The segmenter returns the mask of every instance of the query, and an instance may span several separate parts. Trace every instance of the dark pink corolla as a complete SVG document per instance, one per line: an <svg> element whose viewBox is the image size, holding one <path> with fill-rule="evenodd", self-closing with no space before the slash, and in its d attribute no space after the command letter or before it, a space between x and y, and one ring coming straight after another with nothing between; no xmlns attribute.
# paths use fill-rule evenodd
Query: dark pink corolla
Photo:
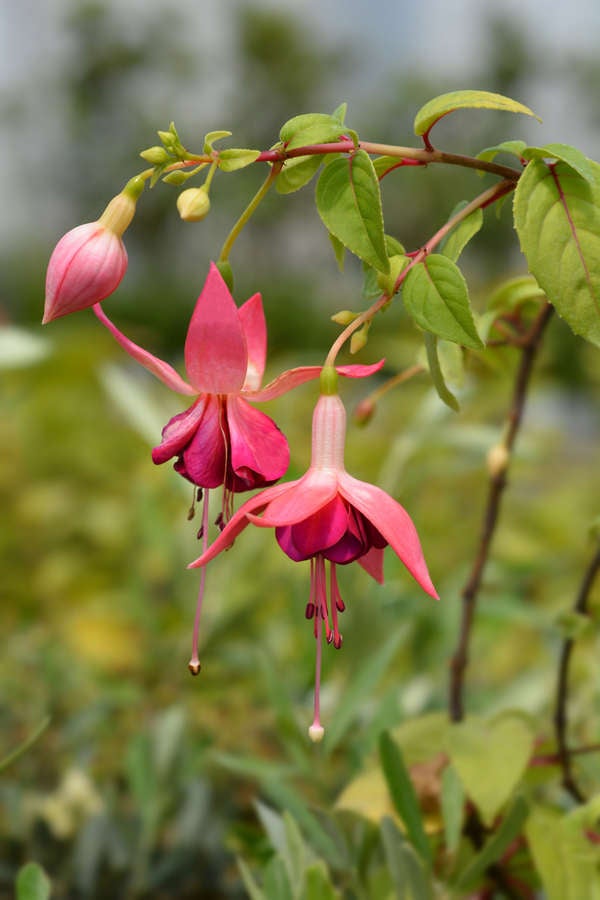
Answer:
<svg viewBox="0 0 600 900"><path fill-rule="evenodd" d="M53 251L47 270L43 324L61 316L90 307L104 299L116 290L126 272L128 261L127 253L121 237L131 222L135 212L136 201L143 188L143 182L137 178L131 180L121 193L112 199L98 221L77 226L62 237Z"/></svg>
<svg viewBox="0 0 600 900"><path fill-rule="evenodd" d="M311 560L311 588L305 616L314 620L314 630L317 641L317 662L314 721L308 732L313 740L320 740L323 734L319 716L319 693L322 628L328 643L340 648L342 640L338 625L338 614L345 608L337 585L336 566L356 561L378 582L383 583L383 549L389 544L417 582L428 594L437 599L437 594L430 578L415 527L407 512L382 489L351 477L344 468L344 450L346 419L344 406L336 393L320 397L314 412L311 466L300 480L268 488L246 502L234 515L214 542L190 567L202 567L233 543L236 537L251 523L260 527L273 527L280 547L294 561Z"/></svg>

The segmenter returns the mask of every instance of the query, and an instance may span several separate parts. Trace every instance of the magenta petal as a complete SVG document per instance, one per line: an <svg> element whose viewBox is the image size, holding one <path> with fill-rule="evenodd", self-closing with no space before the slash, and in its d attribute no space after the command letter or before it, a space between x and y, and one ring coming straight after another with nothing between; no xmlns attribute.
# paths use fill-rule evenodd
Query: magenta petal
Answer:
<svg viewBox="0 0 600 900"><path fill-rule="evenodd" d="M261 511L268 503L270 499L275 497L289 489L290 484L280 484L267 488L255 495L245 502L229 521L222 532L200 557L188 565L188 568L197 568L205 565L225 550L229 548L236 538L247 526L250 522L250 515Z"/></svg>
<svg viewBox="0 0 600 900"><path fill-rule="evenodd" d="M95 314L99 320L111 333L116 340L130 356L153 374L174 391L187 395L194 395L198 393L186 382L181 377L170 365L142 348L126 337L112 322L106 315L98 303L92 307Z"/></svg>
<svg viewBox="0 0 600 900"><path fill-rule="evenodd" d="M379 548L373 547L364 555L356 560L365 570L370 575L380 584L384 583L383 565L384 553L383 549Z"/></svg>
<svg viewBox="0 0 600 900"><path fill-rule="evenodd" d="M206 394L203 413L188 444L183 450L175 466L176 471L198 486L206 488L214 488L224 483L227 463L226 442L223 428L221 404L218 397Z"/></svg>
<svg viewBox="0 0 600 900"><path fill-rule="evenodd" d="M344 472L338 476L339 489L342 496L367 518L393 549L411 574L424 590L434 598L439 599L429 575L416 529L410 517L403 507L381 489L356 479Z"/></svg>
<svg viewBox="0 0 600 900"><path fill-rule="evenodd" d="M248 362L248 353L243 329L235 302L216 266L211 263L208 275L195 307L189 326L184 349L185 362L188 378L197 391L216 394L238 392L244 383Z"/></svg>
<svg viewBox="0 0 600 900"><path fill-rule="evenodd" d="M266 361L267 339L266 325L261 295L257 293L250 298L239 308L238 313L246 341L248 359L246 376L242 391L248 391L258 390L262 381Z"/></svg>
<svg viewBox="0 0 600 900"><path fill-rule="evenodd" d="M347 529L348 511L340 497L337 495L314 514L301 521L289 526L291 530L290 539L299 557L297 561L309 558L321 552L327 557L327 549L335 545L341 540ZM267 514L270 519L270 507Z"/></svg>
<svg viewBox="0 0 600 900"><path fill-rule="evenodd" d="M152 450L152 459L155 464L161 464L174 456L179 455L190 441L203 415L206 402L206 398L203 394L189 409L173 417L162 430L162 439L161 444Z"/></svg>
<svg viewBox="0 0 600 900"><path fill-rule="evenodd" d="M265 526L291 525L302 521L315 514L337 495L337 482L336 473L331 471L309 469L307 473L293 486L289 483L287 492L270 502L260 523Z"/></svg>
<svg viewBox="0 0 600 900"><path fill-rule="evenodd" d="M286 438L271 419L263 413L249 405L244 399L230 395L227 399L227 418L230 441L230 466L238 483L231 486L234 491L246 490L272 483L284 475L289 463L289 448Z"/></svg>

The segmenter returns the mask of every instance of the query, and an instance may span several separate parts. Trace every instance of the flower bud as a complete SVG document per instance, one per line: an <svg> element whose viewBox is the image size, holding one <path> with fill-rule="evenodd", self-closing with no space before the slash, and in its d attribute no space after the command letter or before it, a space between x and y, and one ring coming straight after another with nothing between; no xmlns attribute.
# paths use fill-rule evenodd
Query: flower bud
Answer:
<svg viewBox="0 0 600 900"><path fill-rule="evenodd" d="M139 153L141 158L153 165L161 165L168 161L171 157L165 148L157 145L155 145Z"/></svg>
<svg viewBox="0 0 600 900"><path fill-rule="evenodd" d="M354 413L354 422L360 426L365 426L372 418L376 409L376 403L371 398L367 397L360 401L356 407Z"/></svg>
<svg viewBox="0 0 600 900"><path fill-rule="evenodd" d="M46 291L43 324L61 316L87 308L102 300L116 290L127 269L127 254L121 237L134 216L137 197L143 188L143 183L138 179L132 179L120 194L113 198L97 221L77 226L62 237L53 251L46 274Z"/></svg>
<svg viewBox="0 0 600 900"><path fill-rule="evenodd" d="M210 209L210 200L207 190L202 186L197 188L189 188L181 192L177 199L177 206L181 219L185 221L200 221L206 217Z"/></svg>
<svg viewBox="0 0 600 900"><path fill-rule="evenodd" d="M488 452L486 462L489 475L493 478L501 476L507 469L510 459L510 454L505 444L500 443L491 447Z"/></svg>

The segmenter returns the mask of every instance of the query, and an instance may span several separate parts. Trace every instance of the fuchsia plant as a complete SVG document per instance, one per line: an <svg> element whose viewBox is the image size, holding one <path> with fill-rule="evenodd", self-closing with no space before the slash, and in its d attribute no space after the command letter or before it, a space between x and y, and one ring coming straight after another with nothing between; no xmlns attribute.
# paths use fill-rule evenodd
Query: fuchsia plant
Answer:
<svg viewBox="0 0 600 900"><path fill-rule="evenodd" d="M159 135L162 144L141 152L150 167L132 179L97 222L74 229L57 244L48 268L44 322L89 306L128 354L174 391L195 399L190 407L169 420L151 456L157 465L174 458L176 471L203 491L202 553L189 567L202 569L189 669L199 672L198 634L207 563L229 547L248 525L274 529L277 544L293 562L310 561L310 589L305 613L316 637L316 683L311 738L318 742L324 733L320 718L320 679L322 639L341 647L338 615L344 608L337 581L337 566L357 562L376 582L383 582L383 549L389 544L421 588L437 599L414 525L405 510L381 489L350 476L345 469L346 413L337 391L337 376L364 377L380 370L382 365L337 365L337 357L348 342L351 354L364 348L377 315L401 294L404 310L424 340L424 355L379 387L361 406L363 419L371 417L377 396L426 370L442 402L459 409L446 362L448 347L454 344L453 365L460 367L467 352L478 353L497 343L516 347L521 355L507 427L499 444L490 451L490 485L479 548L461 598L461 622L450 668L447 756L471 804L464 807L464 833L483 854L453 881L453 891L472 888L473 865L510 896L520 896L507 847L523 827L528 808L509 801L532 755L534 735L521 719L510 722L510 758L498 782L480 792L480 769L472 766L472 740L482 745L479 731L470 737L464 707L465 674L476 608L534 360L554 309L574 332L596 346L600 343L600 166L573 147L556 142L534 147L521 140L506 141L471 156L436 149L430 136L438 120L459 110L486 109L535 116L530 109L515 100L485 91L456 91L433 99L416 114L414 130L422 146L386 145L360 139L345 123L345 104L330 114L297 115L282 126L278 141L267 150L214 147L231 133L210 131L199 154L185 149L173 124ZM340 265L347 250L363 263L365 309L340 311L332 318L343 327L320 366L295 367L261 389L266 357L266 325L259 293L238 307L233 299L230 254L239 234L272 186L284 195L304 188L316 176L316 206ZM267 165L267 176L231 230L207 276L190 321L184 349L186 381L170 365L128 339L108 317L99 303L117 288L126 271L127 257L121 239L144 185L162 181L180 188L208 168L203 185L180 192L177 204L182 220L201 221L210 212L210 192L216 173L231 173L251 165ZM409 251L384 228L381 182L408 167L440 165L473 169L496 179L475 196L444 212L438 229L422 246ZM510 279L495 292L486 311L472 309L467 283L457 263L464 248L483 226L483 210L513 193L514 224L530 275ZM274 422L251 404L265 402L319 376L321 391L313 416L311 465L300 480L277 484L287 469L290 448ZM567 738L566 704L569 646L563 651L554 722L563 787L577 803L585 798L574 776ZM425 872L433 876L431 847L407 811L404 794L396 804ZM544 830L536 819L527 834L545 884L551 867L540 850ZM208 492L223 485L223 498L214 539L210 542ZM587 615L587 597L600 565L597 553L580 590L575 612ZM388 770L398 763L385 741L381 753ZM235 511L235 494L262 488Z"/></svg>

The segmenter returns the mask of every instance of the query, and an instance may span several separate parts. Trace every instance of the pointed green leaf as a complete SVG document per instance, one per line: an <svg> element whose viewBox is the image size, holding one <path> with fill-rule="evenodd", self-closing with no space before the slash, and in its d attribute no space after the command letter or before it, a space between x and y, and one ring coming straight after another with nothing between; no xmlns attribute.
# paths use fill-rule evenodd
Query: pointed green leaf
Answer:
<svg viewBox="0 0 600 900"><path fill-rule="evenodd" d="M403 299L406 309L420 327L440 337L474 349L481 349L483 345L477 331L470 307L467 285L458 267L448 258L440 254L433 254L411 269L405 279L403 287Z"/></svg>
<svg viewBox="0 0 600 900"><path fill-rule="evenodd" d="M381 734L379 746L382 767L394 805L406 828L409 839L427 866L431 866L432 854L430 844L424 829L422 814L415 791L399 747L387 732Z"/></svg>
<svg viewBox="0 0 600 900"><path fill-rule="evenodd" d="M345 252L346 248L342 242L329 231L329 237L340 272L344 272Z"/></svg>
<svg viewBox="0 0 600 900"><path fill-rule="evenodd" d="M471 717L462 722L451 726L446 734L446 748L468 796L477 807L485 824L490 825L510 797L525 772L533 747L534 733L523 716L507 713L488 721L475 717Z"/></svg>
<svg viewBox="0 0 600 900"><path fill-rule="evenodd" d="M459 891L466 892L475 888L480 882L487 868L501 858L505 850L521 833L529 811L528 805L524 798L520 796L515 801L497 829L486 842L482 849L461 874L457 880L455 887Z"/></svg>
<svg viewBox="0 0 600 900"><path fill-rule="evenodd" d="M527 822L525 831L530 852L544 888L544 896L549 900L577 900L584 897L588 900L600 900L600 875L597 864L597 848L588 838L579 816L580 810L565 814L551 808L535 807Z"/></svg>
<svg viewBox="0 0 600 900"><path fill-rule="evenodd" d="M499 313L507 312L509 313L519 309L525 304L534 301L538 303L545 295L535 280L530 274L509 279L498 286L489 297L488 308Z"/></svg>
<svg viewBox="0 0 600 900"><path fill-rule="evenodd" d="M434 386L438 395L443 402L455 411L459 411L459 405L457 399L447 387L438 357L438 342L436 336L426 331L424 335L428 366Z"/></svg>
<svg viewBox="0 0 600 900"><path fill-rule="evenodd" d="M306 869L304 877L304 889L301 895L301 900L336 900L339 896L332 883L325 865L320 861L311 865Z"/></svg>
<svg viewBox="0 0 600 900"><path fill-rule="evenodd" d="M426 103L415 116L414 129L416 135L425 135L440 118L458 109L464 109L481 108L519 113L532 116L541 121L533 111L519 102L499 94L485 91L467 90L449 92L439 96Z"/></svg>
<svg viewBox="0 0 600 900"><path fill-rule="evenodd" d="M257 159L260 154L259 150L246 149L240 148L233 148L224 150L219 152L219 167L222 171L229 172L243 168L251 164Z"/></svg>
<svg viewBox="0 0 600 900"><path fill-rule="evenodd" d="M546 159L550 158L562 161L576 172L587 181L593 184L595 175L591 162L582 152L571 146L558 143L550 143L540 147L527 147L522 154L525 159Z"/></svg>
<svg viewBox="0 0 600 900"><path fill-rule="evenodd" d="M294 139L296 135L309 129L316 128L328 128L333 130L339 134L340 130L343 126L339 118L334 115L330 115L321 113L309 113L296 116L286 122L282 127L280 133L280 137L281 141L287 144ZM302 141L298 146L306 142Z"/></svg>
<svg viewBox="0 0 600 900"><path fill-rule="evenodd" d="M250 870L244 860L238 857L237 862L240 872L241 877L250 900L266 900L265 894L263 892L259 887Z"/></svg>
<svg viewBox="0 0 600 900"><path fill-rule="evenodd" d="M206 134L204 140L203 151L206 155L212 153L214 143L219 140L231 136L231 131L219 130L217 131L213 131Z"/></svg>
<svg viewBox="0 0 600 900"><path fill-rule="evenodd" d="M297 191L310 182L318 170L324 158L322 154L317 155L297 157L286 160L276 180L276 190L281 194L287 194Z"/></svg>
<svg viewBox="0 0 600 900"><path fill-rule="evenodd" d="M51 893L51 883L43 869L36 863L30 862L21 867L17 875L16 884L16 900L49 900Z"/></svg>
<svg viewBox="0 0 600 900"><path fill-rule="evenodd" d="M323 169L316 188L316 200L319 213L327 229L333 234L355 255L379 271L389 272L389 264L385 244L380 189L372 161L366 152L360 150L347 157L335 159Z"/></svg>
<svg viewBox="0 0 600 900"><path fill-rule="evenodd" d="M332 115L336 119L342 124L344 123L347 111L348 102L343 102L337 106Z"/></svg>
<svg viewBox="0 0 600 900"><path fill-rule="evenodd" d="M381 179L384 174L389 170L395 167L400 167L402 164L402 159L397 157L385 156L380 156L375 159L373 163L378 179Z"/></svg>
<svg viewBox="0 0 600 900"><path fill-rule="evenodd" d="M440 245L439 252L446 256L456 263L464 248L467 244L480 230L483 224L483 210L477 209L455 226L444 239ZM459 212L467 205L467 201L461 201L452 211L450 218L454 216Z"/></svg>
<svg viewBox="0 0 600 900"><path fill-rule="evenodd" d="M283 861L279 856L275 856L268 863L264 871L264 880L263 887L267 900L294 900L293 892L289 882Z"/></svg>
<svg viewBox="0 0 600 900"><path fill-rule="evenodd" d="M392 819L386 816L381 821L381 836L387 863L394 884L397 900L432 900L432 888L423 866L412 845L407 842Z"/></svg>
<svg viewBox="0 0 600 900"><path fill-rule="evenodd" d="M334 120L332 123L318 123L302 129L299 129L287 143L285 149L290 150L312 145L316 144L329 143L335 142L339 140L344 130L342 125Z"/></svg>
<svg viewBox="0 0 600 900"><path fill-rule="evenodd" d="M526 142L521 140L508 140L491 147L486 148L477 154L476 158L485 161L493 161L499 153L505 153L513 155L520 159L523 157L523 153L527 146Z"/></svg>
<svg viewBox="0 0 600 900"><path fill-rule="evenodd" d="M309 852L301 833L293 817L286 811L283 816L284 827L285 831L285 848L284 861L287 870L290 883L294 885L300 884L309 856Z"/></svg>
<svg viewBox="0 0 600 900"><path fill-rule="evenodd" d="M517 185L514 201L515 227L530 270L549 300L573 331L596 345L600 345L600 165L590 161L595 180L591 185L574 171L572 167L560 161L550 166L540 160L532 160L527 166Z"/></svg>

